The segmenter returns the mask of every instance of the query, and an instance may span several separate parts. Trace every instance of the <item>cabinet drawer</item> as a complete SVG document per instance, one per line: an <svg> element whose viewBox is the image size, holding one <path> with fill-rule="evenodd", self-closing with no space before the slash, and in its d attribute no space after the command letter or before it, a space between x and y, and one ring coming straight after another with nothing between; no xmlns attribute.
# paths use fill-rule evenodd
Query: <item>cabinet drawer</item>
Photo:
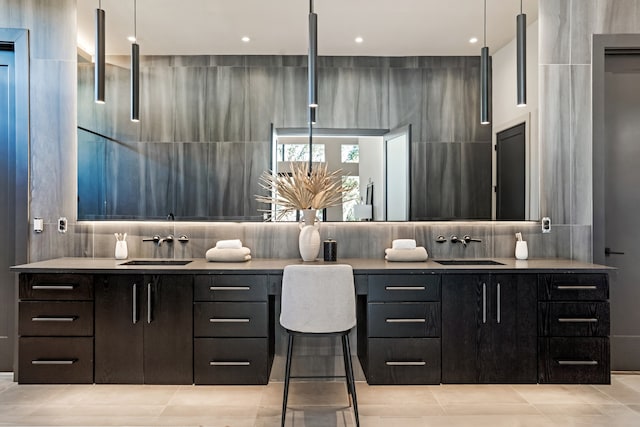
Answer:
<svg viewBox="0 0 640 427"><path fill-rule="evenodd" d="M440 302L432 302L430 303L369 303L367 320L368 322L368 331L370 337L440 337Z"/></svg>
<svg viewBox="0 0 640 427"><path fill-rule="evenodd" d="M398 274L396 275L368 275L368 301L440 301L440 275L406 275Z"/></svg>
<svg viewBox="0 0 640 427"><path fill-rule="evenodd" d="M369 384L439 384L441 379L440 338L431 338L411 339L407 338L391 339L373 338L368 340L368 365L367 380Z"/></svg>
<svg viewBox="0 0 640 427"><path fill-rule="evenodd" d="M564 338L538 338L539 363L538 372L538 383L606 384L610 384L610 372L609 339L605 338L562 337Z"/></svg>
<svg viewBox="0 0 640 427"><path fill-rule="evenodd" d="M19 297L22 300L93 300L93 281L92 276L68 274L20 274Z"/></svg>
<svg viewBox="0 0 640 427"><path fill-rule="evenodd" d="M544 302L538 304L538 336L596 336L605 337L609 335L610 315L609 306L609 302Z"/></svg>
<svg viewBox="0 0 640 427"><path fill-rule="evenodd" d="M538 294L539 300L606 300L609 298L608 279L608 275L604 274L543 274L539 275L538 288Z"/></svg>
<svg viewBox="0 0 640 427"><path fill-rule="evenodd" d="M267 275L197 275L195 279L194 297L196 301L267 301L268 297Z"/></svg>
<svg viewBox="0 0 640 427"><path fill-rule="evenodd" d="M268 338L195 338L194 343L194 376L195 384L267 384L268 382L271 365L268 342Z"/></svg>
<svg viewBox="0 0 640 427"><path fill-rule="evenodd" d="M19 342L19 363L18 382L23 384L34 383L93 383L93 338L89 337L60 338L20 337Z"/></svg>
<svg viewBox="0 0 640 427"><path fill-rule="evenodd" d="M197 337L267 337L269 324L268 309L267 303L257 302L199 302L194 304L194 335Z"/></svg>
<svg viewBox="0 0 640 427"><path fill-rule="evenodd" d="M24 336L93 336L93 302L81 301L66 302L52 301L21 301L19 304L19 335Z"/></svg>

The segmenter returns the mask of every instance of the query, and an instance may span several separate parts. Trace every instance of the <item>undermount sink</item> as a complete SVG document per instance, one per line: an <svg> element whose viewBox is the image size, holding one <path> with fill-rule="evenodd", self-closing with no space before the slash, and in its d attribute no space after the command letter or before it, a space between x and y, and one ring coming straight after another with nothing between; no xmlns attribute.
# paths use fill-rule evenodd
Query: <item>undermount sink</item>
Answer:
<svg viewBox="0 0 640 427"><path fill-rule="evenodd" d="M119 265L155 266L180 266L185 265L193 261L191 260L130 260Z"/></svg>
<svg viewBox="0 0 640 427"><path fill-rule="evenodd" d="M468 265L474 266L495 265L504 265L503 263L492 260L483 260L469 259L467 260L463 259L458 260L433 260L442 265L463 265L461 266Z"/></svg>

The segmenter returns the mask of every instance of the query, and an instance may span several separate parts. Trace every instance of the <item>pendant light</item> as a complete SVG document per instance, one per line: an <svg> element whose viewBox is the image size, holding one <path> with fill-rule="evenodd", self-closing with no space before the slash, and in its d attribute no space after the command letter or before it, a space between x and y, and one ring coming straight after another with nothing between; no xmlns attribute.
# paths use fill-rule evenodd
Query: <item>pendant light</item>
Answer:
<svg viewBox="0 0 640 427"><path fill-rule="evenodd" d="M101 7L101 0L99 0L99 7L96 11L95 56L94 79L94 101L97 103L105 103L105 12Z"/></svg>
<svg viewBox="0 0 640 427"><path fill-rule="evenodd" d="M522 0L520 0L520 14L516 17L517 29L517 42L516 40L517 47L517 107L523 107L527 105L526 96L526 14L522 14Z"/></svg>
<svg viewBox="0 0 640 427"><path fill-rule="evenodd" d="M139 46L137 42L137 0L134 0L134 35L131 47L131 65L130 70L131 74L130 79L130 98L131 104L130 106L131 122L139 122Z"/></svg>
<svg viewBox="0 0 640 427"><path fill-rule="evenodd" d="M484 44L481 50L480 77L480 120L481 124L490 124L489 115L489 49L486 45L486 0L484 0Z"/></svg>
<svg viewBox="0 0 640 427"><path fill-rule="evenodd" d="M309 174L312 169L313 137L313 125L316 121L317 109L318 105L317 100L317 14L314 13L314 1L310 0L309 25L309 38L308 61L308 115L309 137Z"/></svg>

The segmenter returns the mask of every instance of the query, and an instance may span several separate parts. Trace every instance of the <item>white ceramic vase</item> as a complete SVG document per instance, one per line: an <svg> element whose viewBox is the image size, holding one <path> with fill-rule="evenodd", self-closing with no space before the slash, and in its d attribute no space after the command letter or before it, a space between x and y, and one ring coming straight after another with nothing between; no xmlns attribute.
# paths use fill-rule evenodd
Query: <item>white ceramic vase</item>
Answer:
<svg viewBox="0 0 640 427"><path fill-rule="evenodd" d="M127 242L125 241L118 241L116 242L115 251L115 259L119 260L123 260L128 258L128 251Z"/></svg>
<svg viewBox="0 0 640 427"><path fill-rule="evenodd" d="M299 239L299 249L302 259L307 262L316 260L320 250L320 244L319 223L316 216L316 210L310 209L301 211L303 215L299 226L300 230Z"/></svg>

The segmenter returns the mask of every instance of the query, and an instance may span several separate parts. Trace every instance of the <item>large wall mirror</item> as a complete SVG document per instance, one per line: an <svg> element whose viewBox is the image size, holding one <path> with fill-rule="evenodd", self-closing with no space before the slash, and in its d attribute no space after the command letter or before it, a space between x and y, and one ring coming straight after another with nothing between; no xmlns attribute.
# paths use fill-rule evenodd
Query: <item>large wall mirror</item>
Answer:
<svg viewBox="0 0 640 427"><path fill-rule="evenodd" d="M102 105L93 102L93 66L90 56L78 55L78 218L82 220L147 219L263 221L263 206L254 199L261 191L258 178L265 170L286 166L285 159L278 167L278 148L304 145L309 138L292 130L306 128L307 67L305 54L274 53L259 55L241 46L204 54L193 49L185 53L174 46L163 53L141 39L140 123L129 121L129 62L126 30L122 29L125 46L111 51L107 42L106 103ZM355 204L367 205L367 188L372 198L371 214L352 205L326 214L328 221L388 220L401 221L447 220L538 219L536 186L538 166L528 154L516 165L524 174L524 185L517 203L526 205L514 218L500 218L499 202L505 205L506 196L496 197L496 181L514 162L505 157L498 159L494 152L494 130L504 130L505 122L486 126L479 124L479 45L468 51L442 51L432 54L349 54L320 45L317 129L325 129L313 138L325 138L328 156L361 182ZM79 34L92 35L94 6L78 4ZM302 51L306 50L306 2L296 2L300 20L291 31L301 27ZM505 46L515 35L515 14L506 16L496 5L495 18L513 24L502 42ZM104 4L108 18L132 13L129 6ZM327 21L334 18L330 11L332 0L316 4L322 35L323 9ZM137 31L160 37L149 18ZM521 137L527 153L532 122L527 120ZM138 17L144 17L142 7L152 10L152 1L138 0ZM536 18L537 8L535 1L525 2L530 17ZM406 137L383 134L399 129L411 129ZM513 132L502 135L504 146L515 138ZM387 2L376 1L370 7L388 8ZM203 1L191 0L194 15ZM341 160L357 155L358 163ZM471 0L454 0L463 3L476 6ZM441 19L446 21L447 11L442 11ZM159 26L163 21L153 11ZM426 1L438 10L445 8ZM221 2L214 2L224 12Z"/></svg>

